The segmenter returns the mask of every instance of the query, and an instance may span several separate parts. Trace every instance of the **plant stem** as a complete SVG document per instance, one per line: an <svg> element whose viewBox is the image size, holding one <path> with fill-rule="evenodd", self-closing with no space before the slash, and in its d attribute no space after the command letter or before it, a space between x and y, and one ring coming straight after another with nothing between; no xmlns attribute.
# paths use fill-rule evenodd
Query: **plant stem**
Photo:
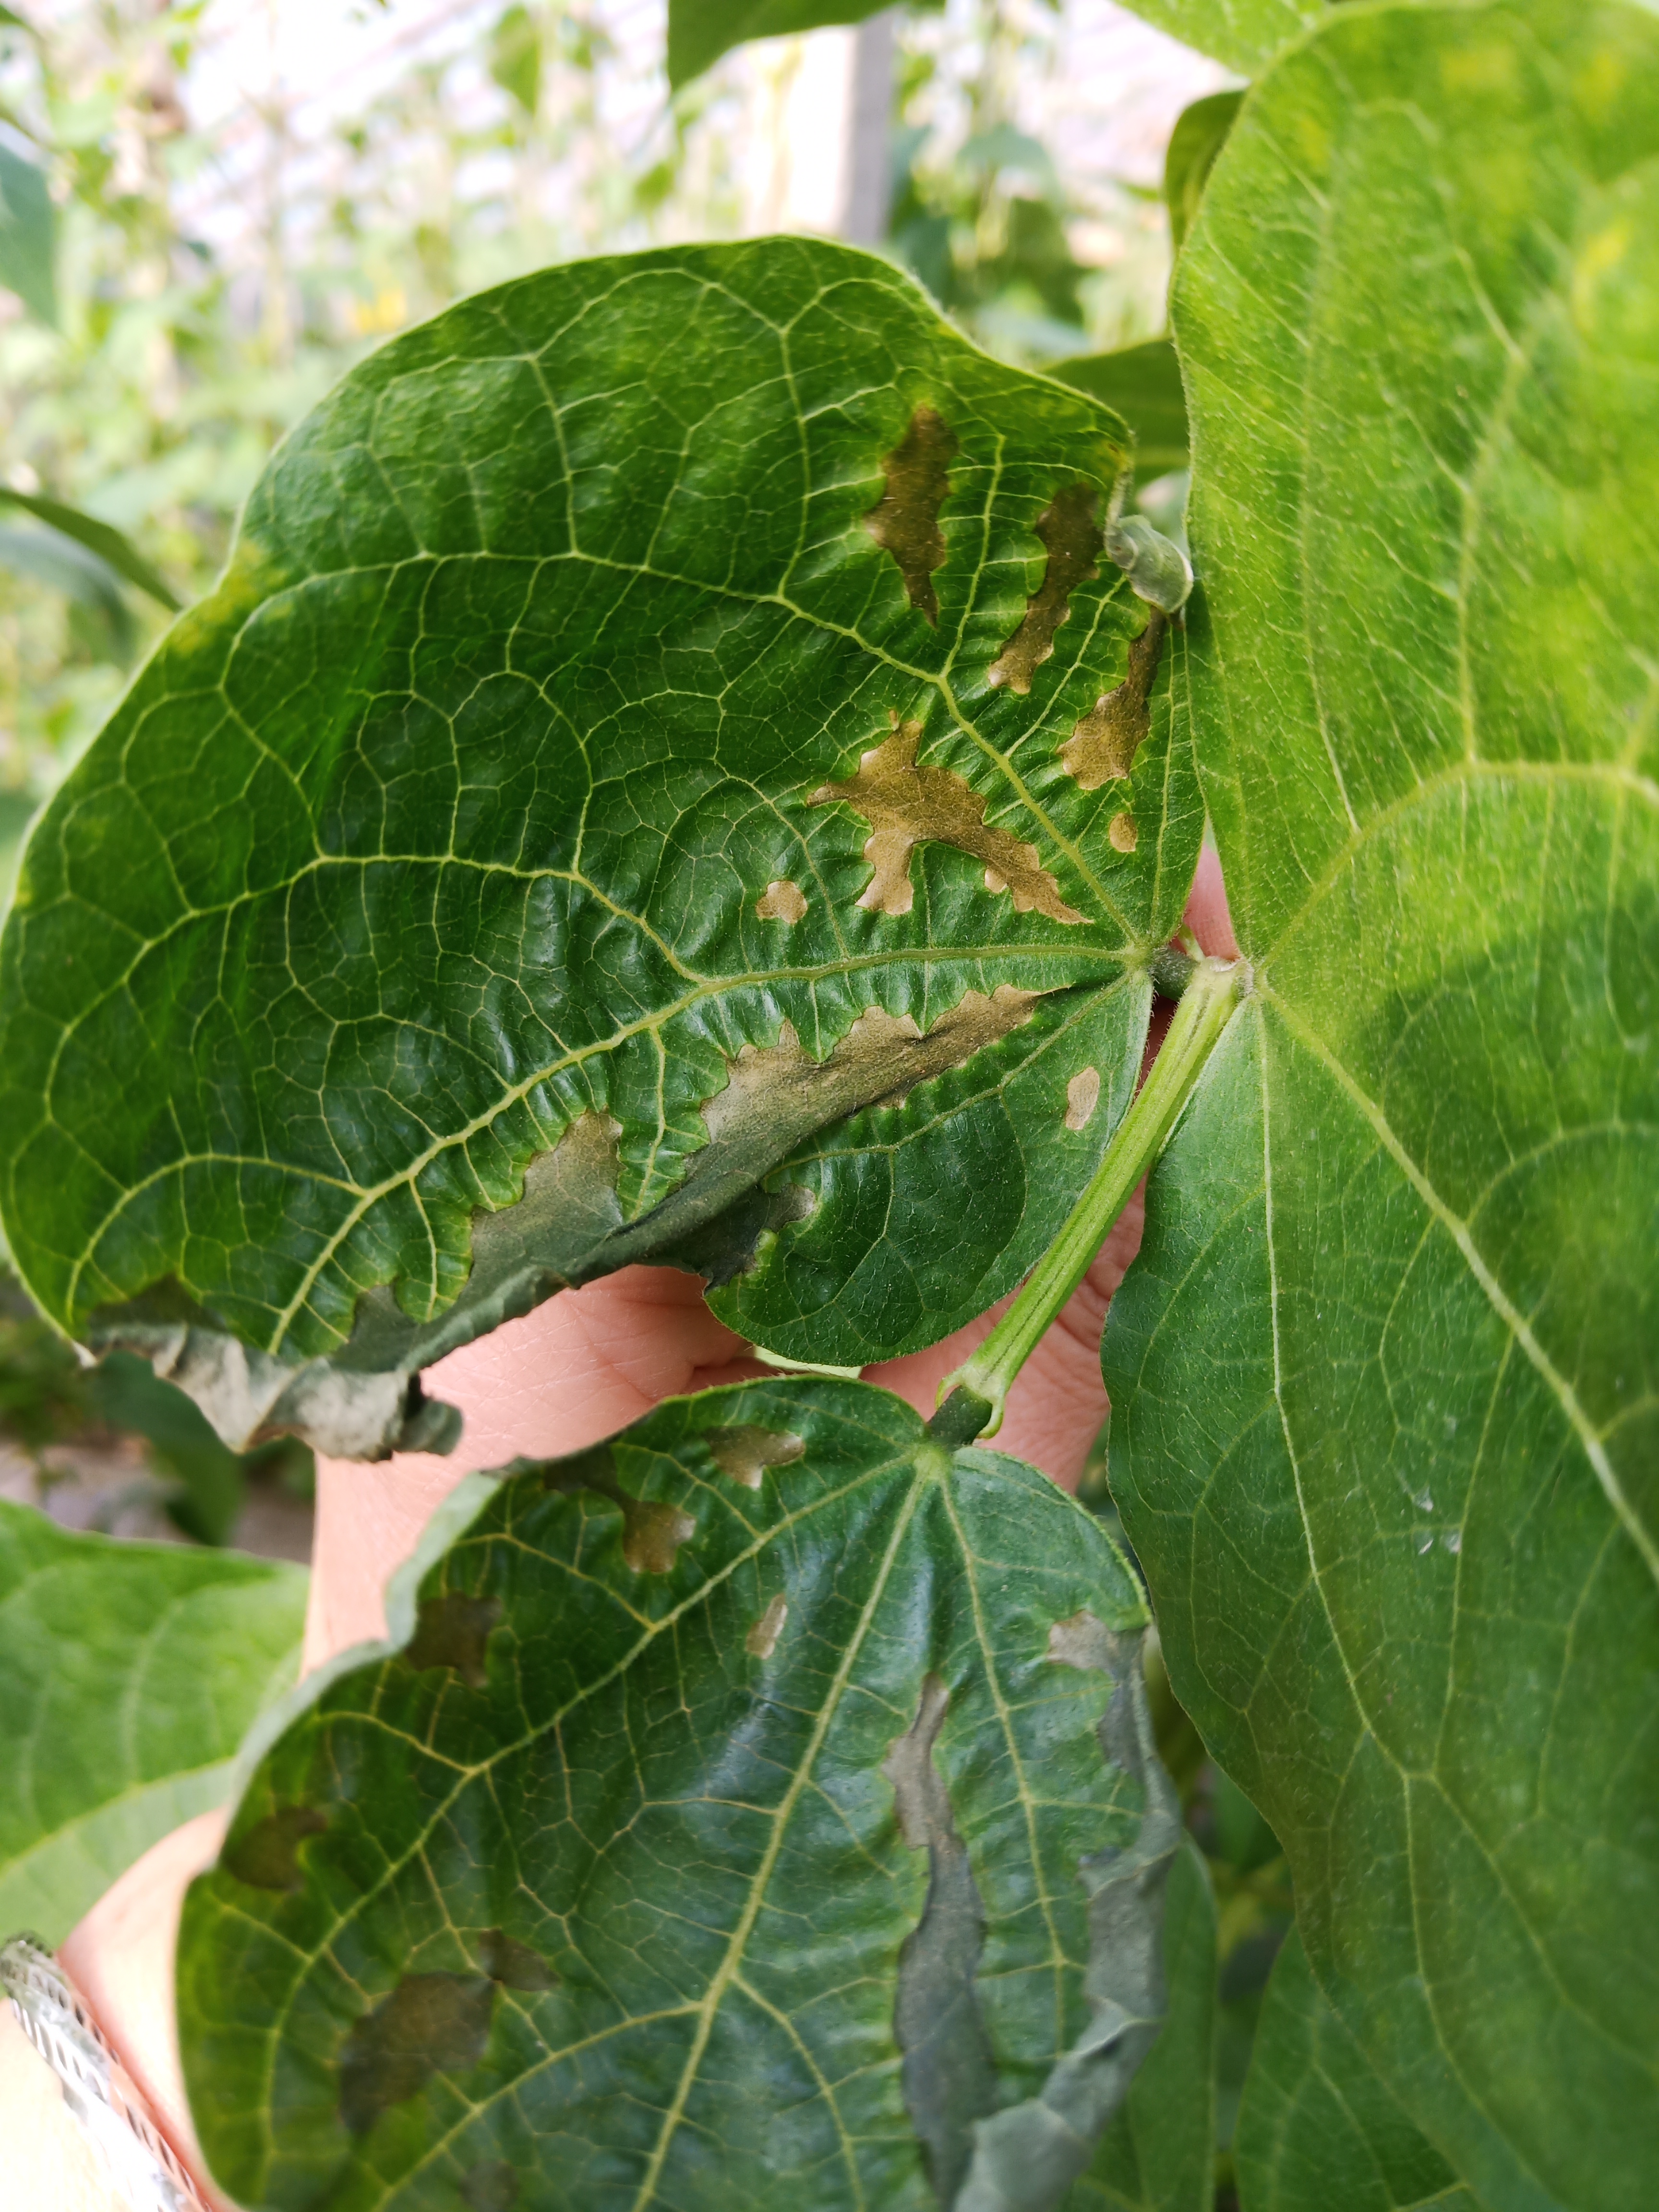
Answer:
<svg viewBox="0 0 1659 2212"><path fill-rule="evenodd" d="M940 1385L939 1407L930 1426L936 1440L951 1448L998 1432L1009 1389L1023 1364L1082 1280L1106 1233L1167 1140L1192 1089L1252 978L1248 963L1206 958L1191 966L1166 1038L1141 1089L1107 1147L1098 1168L1059 1233L981 1346Z"/></svg>

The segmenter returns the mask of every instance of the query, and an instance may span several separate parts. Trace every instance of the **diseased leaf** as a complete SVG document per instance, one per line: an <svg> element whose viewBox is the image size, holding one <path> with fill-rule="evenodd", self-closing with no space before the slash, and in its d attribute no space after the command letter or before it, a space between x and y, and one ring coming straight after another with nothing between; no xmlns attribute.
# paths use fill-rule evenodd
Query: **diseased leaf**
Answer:
<svg viewBox="0 0 1659 2212"><path fill-rule="evenodd" d="M1093 396L1122 416L1135 434L1134 463L1138 475L1147 478L1188 466L1188 437L1185 400L1175 347L1168 338L1157 338L1112 352L1069 357L1054 363L1046 372L1056 380Z"/></svg>
<svg viewBox="0 0 1659 2212"><path fill-rule="evenodd" d="M1151 1182L1146 1242L1107 1329L1113 1492L1151 1585L1176 1692L1286 1846L1306 1950L1317 1983L1413 2123L1486 2204L1639 2212L1659 2168L1659 1981L1647 1932L1659 1924L1659 743L1648 636L1659 576L1652 480L1659 362L1659 24L1632 9L1540 4L1344 12L1260 85L1239 120L1176 281L1176 319L1200 454L1190 525L1204 593L1188 616L1194 726L1239 938L1256 980Z"/></svg>
<svg viewBox="0 0 1659 2212"><path fill-rule="evenodd" d="M815 2207L926 2212L944 2185L960 2207L1053 2212L1157 2030L1164 1884L1180 1838L1178 1808L1153 1752L1141 1670L1139 1587L1100 1526L1036 1472L987 1451L946 1452L901 1401L866 1386L793 1377L669 1401L605 1446L464 1484L392 1611L402 1647L318 1686L256 1770L217 1869L189 1894L179 1949L181 2043L198 2130L219 2179L246 2207L435 2205L506 2172L521 2212L629 2205L768 2212L800 2191Z"/></svg>
<svg viewBox="0 0 1659 2212"><path fill-rule="evenodd" d="M30 1929L53 1948L125 1868L179 1823L223 1801L234 1753L258 1711L295 1678L307 1583L303 1570L228 1554L68 1534L33 1508L0 1502L0 1926Z"/></svg>
<svg viewBox="0 0 1659 2212"><path fill-rule="evenodd" d="M1325 0L1123 0L1133 11L1176 38L1246 75L1254 75L1309 28L1326 20L1332 11Z"/></svg>
<svg viewBox="0 0 1659 2212"><path fill-rule="evenodd" d="M1260 2017L1235 2145L1242 2212L1480 2212L1479 2203L1391 2096L1321 1993L1294 1929L1278 1954Z"/></svg>
<svg viewBox="0 0 1659 2212"><path fill-rule="evenodd" d="M46 176L37 166L0 143L0 286L15 292L34 315L55 329L58 314L55 278L55 214Z"/></svg>
<svg viewBox="0 0 1659 2212"><path fill-rule="evenodd" d="M1162 2030L1085 2172L1067 2198L1066 2212L1214 2212L1214 2054L1217 1984L1217 1917L1214 1897L1203 1857L1189 1838L1171 1864L1165 1903L1164 1945L1168 2008ZM1321 2212L1334 2212L1341 2199L1333 2197Z"/></svg>
<svg viewBox="0 0 1659 2212"><path fill-rule="evenodd" d="M856 23L880 12L892 0L668 0L668 69L670 84L677 89L702 73L733 46L757 39L796 34L821 27Z"/></svg>
<svg viewBox="0 0 1659 2212"><path fill-rule="evenodd" d="M365 362L283 445L255 492L225 581L177 624L36 829L0 951L0 1202L17 1266L44 1308L81 1340L151 1355L237 1446L290 1427L347 1457L442 1443L443 1413L410 1396L411 1372L556 1290L635 1260L671 1258L726 1282L759 1262L811 1280L758 1298L763 1340L783 1353L848 1364L799 1317L836 1304L860 1361L935 1341L1012 1285L1036 1259L1111 1133L1146 1033L1148 961L1180 917L1202 825L1188 750L1170 742L1170 654L1128 782L1085 788L1061 757L1079 720L1122 680L1147 611L1112 563L1044 544L1043 517L1106 515L1127 453L1122 424L1092 402L976 354L893 269L844 248L801 240L677 250L552 270L458 307ZM1050 628L1023 690L989 680L1036 600ZM1103 1104L1068 1128L1069 1085L1091 1067ZM970 1170L986 1200L973 1216L939 1198Z"/></svg>

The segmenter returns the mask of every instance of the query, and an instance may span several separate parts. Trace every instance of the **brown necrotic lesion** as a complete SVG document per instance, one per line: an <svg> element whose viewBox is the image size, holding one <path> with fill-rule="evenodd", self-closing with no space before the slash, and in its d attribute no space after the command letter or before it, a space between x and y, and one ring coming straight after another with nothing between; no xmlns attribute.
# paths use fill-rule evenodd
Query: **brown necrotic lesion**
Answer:
<svg viewBox="0 0 1659 2212"><path fill-rule="evenodd" d="M1079 924L1086 918L1062 900L1055 878L1041 866L1037 848L984 822L986 799L953 771L915 762L922 725L891 714L890 737L862 755L858 770L850 779L822 786L808 798L810 805L842 800L871 825L862 854L874 872L857 903L865 909L899 916L910 911L915 898L910 861L918 845L943 842L982 862L988 890L1012 895L1017 912L1036 910L1060 923Z"/></svg>
<svg viewBox="0 0 1659 2212"><path fill-rule="evenodd" d="M932 574L945 562L947 550L938 517L949 488L948 465L957 450L957 440L937 410L925 404L916 408L901 442L881 460L887 486L878 504L866 516L866 526L875 543L889 553L899 569L910 605L937 627L939 610Z"/></svg>
<svg viewBox="0 0 1659 2212"><path fill-rule="evenodd" d="M1099 696L1092 709L1077 721L1072 736L1060 749L1060 760L1084 791L1092 791L1109 781L1127 778L1132 773L1137 750L1150 732L1150 696L1162 654L1169 618L1154 608L1141 634L1131 643L1127 675L1113 690Z"/></svg>
<svg viewBox="0 0 1659 2212"><path fill-rule="evenodd" d="M1097 520L1100 495L1096 489L1080 483L1059 490L1036 521L1036 530L1048 555L1038 591L1029 598L1025 617L988 672L988 682L994 686L1006 685L1018 695L1028 694L1036 669L1053 653L1055 632L1069 616L1071 593L1079 584L1096 576L1104 535Z"/></svg>

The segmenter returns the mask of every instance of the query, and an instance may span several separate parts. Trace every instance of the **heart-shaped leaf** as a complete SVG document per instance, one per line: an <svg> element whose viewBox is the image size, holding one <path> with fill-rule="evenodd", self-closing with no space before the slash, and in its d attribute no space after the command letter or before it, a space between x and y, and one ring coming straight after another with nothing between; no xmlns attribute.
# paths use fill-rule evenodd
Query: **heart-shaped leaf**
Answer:
<svg viewBox="0 0 1659 2212"><path fill-rule="evenodd" d="M946 1451L902 1401L867 1386L796 1377L668 1401L605 1446L465 1484L428 1540L434 1563L393 1606L402 1650L335 1673L264 1756L232 1826L219 1868L190 1892L179 1946L180 2034L196 2120L215 2172L247 2208L516 2205L529 2212L633 2205L769 2212L799 2192L817 2209L1054 2212L1122 2096L1162 2014L1160 1919L1180 1814L1153 1750L1141 1672L1140 1588L1099 1523L1036 1472L988 1451Z"/></svg>
<svg viewBox="0 0 1659 2212"><path fill-rule="evenodd" d="M1652 459L1659 446L1659 23L1632 8L1539 4L1345 10L1256 88L1219 160L1177 282L1176 319L1199 457L1190 526L1206 602L1192 618L1194 727L1239 937L1256 979L1152 1182L1146 1246L1108 1327L1112 1489L1150 1583L1176 1693L1286 1845L1311 1970L1391 2092L1456 2172L1490 2205L1639 2212L1659 2171L1658 1765L1653 1755L1659 1614L1659 764L1650 635L1659 586Z"/></svg>
<svg viewBox="0 0 1659 2212"><path fill-rule="evenodd" d="M64 1531L33 1508L0 1502L0 1928L28 1928L55 1946L125 1867L179 1822L223 1801L230 1784L230 1763L257 1711L294 1680L307 1583L301 1569L210 1551L125 1542Z"/></svg>
<svg viewBox="0 0 1659 2212"><path fill-rule="evenodd" d="M407 1417L410 1373L557 1288L635 1259L672 1256L726 1278L765 1250L784 1284L754 1291L775 1348L836 1363L932 1342L1012 1285L1042 1250L1127 1103L1149 1006L1146 962L1180 916L1202 822L1186 749L1170 744L1167 689L1179 655L1103 547L1109 501L1128 451L1122 424L1090 400L978 355L885 264L830 245L770 240L553 270L457 307L364 363L285 443L255 491L224 582L176 625L34 831L0 953L0 1204L17 1263L45 1309L83 1340L142 1348L204 1403L231 1443L290 1426L352 1456L420 1439ZM885 1101L831 1162L817 1133ZM1067 750L1104 715L1112 743Z"/></svg>

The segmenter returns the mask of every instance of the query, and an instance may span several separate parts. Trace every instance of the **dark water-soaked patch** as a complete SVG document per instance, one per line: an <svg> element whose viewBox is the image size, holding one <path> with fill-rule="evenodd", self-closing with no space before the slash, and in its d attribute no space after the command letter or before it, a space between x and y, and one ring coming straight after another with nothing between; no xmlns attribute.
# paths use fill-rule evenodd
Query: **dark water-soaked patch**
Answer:
<svg viewBox="0 0 1659 2212"><path fill-rule="evenodd" d="M792 1431L778 1431L751 1425L735 1425L706 1432L704 1440L716 1465L726 1476L752 1490L760 1490L766 1468L793 1464L805 1456L805 1439Z"/></svg>
<svg viewBox="0 0 1659 2212"><path fill-rule="evenodd" d="M1006 684L1018 695L1028 694L1036 669L1052 654L1054 632L1069 617L1071 592L1079 582L1096 576L1104 534L1095 519L1100 495L1089 486L1079 484L1059 491L1037 520L1035 529L1048 554L1039 590L1028 599L1026 615L988 672L987 681L994 686Z"/></svg>
<svg viewBox="0 0 1659 2212"><path fill-rule="evenodd" d="M679 1546L696 1534L696 1522L681 1509L665 1504L641 1500L623 1491L616 1477L614 1455L609 1443L546 1467L543 1478L546 1488L568 1493L587 1489L621 1510L623 1520L622 1554L624 1564L635 1573L669 1573L674 1566Z"/></svg>
<svg viewBox="0 0 1659 2212"><path fill-rule="evenodd" d="M520 2192L520 2178L516 2171L503 2160L483 2161L469 2168L459 2182L459 2192L470 2212L512 2212Z"/></svg>
<svg viewBox="0 0 1659 2212"><path fill-rule="evenodd" d="M932 575L945 561L947 550L938 515L949 489L947 465L957 448L956 436L935 410L925 404L917 408L901 442L881 463L887 486L880 502L866 516L866 526L876 544L889 553L899 568L910 604L937 627L938 605Z"/></svg>
<svg viewBox="0 0 1659 2212"><path fill-rule="evenodd" d="M405 1977L388 1996L354 2023L343 2043L339 2071L339 2109L344 2126L354 2136L366 2134L386 2112L416 2095L437 2072L466 2072L482 2058L489 2034L495 1985L487 1976L434 1972Z"/></svg>
<svg viewBox="0 0 1659 2212"><path fill-rule="evenodd" d="M470 1687L483 1687L488 1680L486 1657L489 1636L501 1620L501 1601L494 1596L478 1597L458 1591L422 1601L418 1609L416 1633L403 1654L408 1666L417 1670L441 1668L453 1668Z"/></svg>
<svg viewBox="0 0 1659 2212"><path fill-rule="evenodd" d="M950 1703L940 1678L929 1674L923 1683L916 1714L909 1729L891 1744L880 1771L892 1784L901 1832L908 1848L929 1852L929 1884L922 1917L900 1949L894 2029L902 2055L901 2077L905 2105L924 2149L931 2184L942 2205L951 2205L972 2156L973 2124L994 2109L997 2099L994 2064L975 1984L986 1936L983 1907L933 1753Z"/></svg>
<svg viewBox="0 0 1659 2212"><path fill-rule="evenodd" d="M297 1857L298 1844L307 1838L325 1832L328 1825L326 1814L311 1807L292 1807L275 1813L258 1821L227 1846L221 1863L234 1878L252 1887L275 1892L298 1893L304 1886L304 1875Z"/></svg>
<svg viewBox="0 0 1659 2212"><path fill-rule="evenodd" d="M1072 736L1060 749L1060 761L1084 791L1091 791L1110 780L1127 778L1132 774L1136 752L1150 732L1150 695L1161 656L1169 620L1159 610L1153 609L1143 631L1130 645L1127 675L1112 691L1099 696L1093 708L1077 721Z"/></svg>
<svg viewBox="0 0 1659 2212"><path fill-rule="evenodd" d="M542 1993L555 1988L559 1978L536 1950L505 1935L500 1928L482 1931L477 1944L477 1955L485 1974L496 1984L524 1992Z"/></svg>
<svg viewBox="0 0 1659 2212"><path fill-rule="evenodd" d="M910 912L914 898L910 860L918 846L929 842L945 843L983 862L988 890L1011 893L1017 912L1036 910L1061 923L1079 924L1086 918L1061 900L1054 877L1041 866L1037 848L984 822L986 799L954 772L937 766L917 766L915 757L922 726L890 712L891 735L864 754L854 777L823 785L809 796L808 805L844 802L872 825L862 854L874 873L857 902L864 909L897 915Z"/></svg>

